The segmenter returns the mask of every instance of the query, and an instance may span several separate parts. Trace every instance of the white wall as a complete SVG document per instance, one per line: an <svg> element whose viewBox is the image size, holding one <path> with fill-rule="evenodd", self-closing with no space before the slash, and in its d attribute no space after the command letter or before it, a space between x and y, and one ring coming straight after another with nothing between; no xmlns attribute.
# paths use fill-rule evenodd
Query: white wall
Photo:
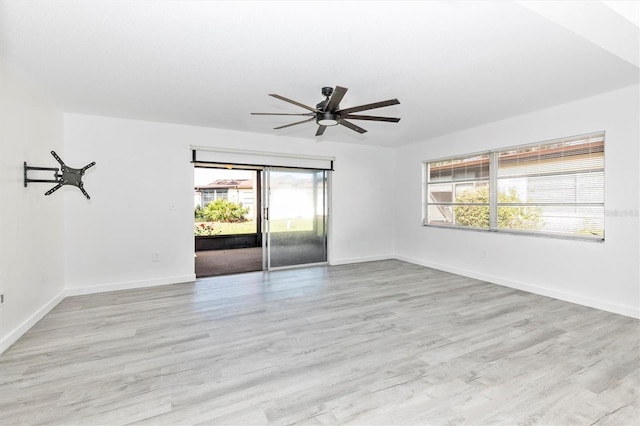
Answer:
<svg viewBox="0 0 640 426"><path fill-rule="evenodd" d="M0 310L0 353L61 300L61 296L193 280L192 196L193 176L190 145L329 156L336 157L333 185L330 262L336 264L393 257L632 316L640 316L639 177L638 86L463 131L396 149L312 141L223 130L73 114L62 115L0 62L0 190L0 290L7 300ZM631 212L636 216L606 216L606 242L598 243L421 227L421 180L422 160L597 131L606 130L606 211ZM85 187L93 199L87 201L76 188L67 187L46 198L47 184L22 185L22 163L56 166L50 152L55 149L72 168L96 161L85 177ZM160 262L152 262L153 252L160 253Z"/></svg>
<svg viewBox="0 0 640 426"><path fill-rule="evenodd" d="M395 252L399 258L421 264L631 316L640 317L639 234L639 119L639 86L635 86L432 139L400 148L396 153L396 209L394 214ZM606 131L605 154L605 229L606 239L604 243L585 242L448 229L421 226L422 174L422 161L455 155L588 133L602 130ZM615 211L626 212L629 216L614 215Z"/></svg>
<svg viewBox="0 0 640 426"><path fill-rule="evenodd" d="M0 291L5 297L5 303L0 308L0 354L7 348L62 298L64 257L63 236L63 200L67 187L49 196L43 194L55 184L34 183L25 188L23 184L23 161L32 166L57 167L58 163L49 152L53 150L63 156L63 116L0 60ZM46 176L29 174L30 178L53 179L53 172L48 172Z"/></svg>
<svg viewBox="0 0 640 426"><path fill-rule="evenodd" d="M85 188L92 197L89 202L78 193L69 193L65 199L65 281L69 294L74 294L194 280L193 207L193 167L191 163L191 145L327 156L336 157L333 179L333 204L330 249L330 261L334 264L392 257L392 204L389 199L393 189L388 168L394 163L392 149L314 141L206 128L72 114L65 114L65 152L69 164L83 165L91 160L97 163L85 176ZM160 253L160 262L152 262L153 252Z"/></svg>

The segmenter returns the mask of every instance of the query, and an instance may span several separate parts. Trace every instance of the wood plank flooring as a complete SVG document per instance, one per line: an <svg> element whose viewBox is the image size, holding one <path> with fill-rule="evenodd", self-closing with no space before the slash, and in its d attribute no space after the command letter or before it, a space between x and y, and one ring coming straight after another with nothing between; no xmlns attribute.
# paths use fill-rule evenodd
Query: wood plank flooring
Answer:
<svg viewBox="0 0 640 426"><path fill-rule="evenodd" d="M298 424L411 425L469 424L636 425L640 417L640 321L394 260L385 261L210 278L191 283L66 298L0 357L0 424L121 425L207 424L224 425Z"/></svg>

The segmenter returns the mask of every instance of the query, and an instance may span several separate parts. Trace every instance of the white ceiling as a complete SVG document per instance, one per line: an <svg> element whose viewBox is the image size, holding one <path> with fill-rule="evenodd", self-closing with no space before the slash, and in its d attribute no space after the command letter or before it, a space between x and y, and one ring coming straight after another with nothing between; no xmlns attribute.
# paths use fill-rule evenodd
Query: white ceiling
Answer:
<svg viewBox="0 0 640 426"><path fill-rule="evenodd" d="M6 63L30 80L63 111L203 126L341 142L397 146L639 83L638 27L633 18L636 2L386 1L178 1L0 0L0 54ZM400 105L369 111L365 114L402 117L400 123L354 122L370 131L362 135L341 126L329 128L321 138L314 137L317 126L313 122L274 131L274 127L299 120L295 117L250 116L250 112L307 112L266 95L273 92L311 106L322 100L321 87L341 85L350 89L341 103L342 108L398 97ZM553 3L563 8L550 11ZM630 9L632 18L622 16Z"/></svg>

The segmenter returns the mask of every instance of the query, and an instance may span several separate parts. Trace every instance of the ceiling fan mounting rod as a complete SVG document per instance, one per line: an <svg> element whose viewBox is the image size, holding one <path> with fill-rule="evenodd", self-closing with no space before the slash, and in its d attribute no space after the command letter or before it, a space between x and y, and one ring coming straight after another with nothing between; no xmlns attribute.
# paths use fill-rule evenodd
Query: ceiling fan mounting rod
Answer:
<svg viewBox="0 0 640 426"><path fill-rule="evenodd" d="M333 87L323 87L322 90L322 95L328 98L329 97L331 96L334 90Z"/></svg>

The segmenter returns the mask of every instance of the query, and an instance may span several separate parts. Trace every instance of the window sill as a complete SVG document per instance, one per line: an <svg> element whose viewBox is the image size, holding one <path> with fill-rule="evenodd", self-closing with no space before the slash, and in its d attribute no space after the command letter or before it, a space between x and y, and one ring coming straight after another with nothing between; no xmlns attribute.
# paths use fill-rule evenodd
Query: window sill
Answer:
<svg viewBox="0 0 640 426"><path fill-rule="evenodd" d="M604 237L596 236L588 236L564 235L542 232L531 232L514 230L498 229L474 228L449 225L430 224L422 223L422 227L429 228L448 229L460 231L468 231L484 233L513 235L530 237L579 241L602 243L605 241Z"/></svg>

